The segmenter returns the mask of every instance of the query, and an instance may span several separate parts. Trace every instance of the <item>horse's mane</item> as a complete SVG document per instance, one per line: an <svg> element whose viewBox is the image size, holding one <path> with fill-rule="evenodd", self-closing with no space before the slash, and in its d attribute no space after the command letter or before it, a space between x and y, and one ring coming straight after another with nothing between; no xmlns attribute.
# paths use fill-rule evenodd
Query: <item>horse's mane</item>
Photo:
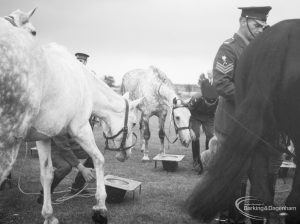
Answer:
<svg viewBox="0 0 300 224"><path fill-rule="evenodd" d="M159 81L163 83L167 86L174 90L176 93L177 94L178 94L177 89L175 86L163 71L162 71L156 67L152 65L148 68L150 68L156 76Z"/></svg>

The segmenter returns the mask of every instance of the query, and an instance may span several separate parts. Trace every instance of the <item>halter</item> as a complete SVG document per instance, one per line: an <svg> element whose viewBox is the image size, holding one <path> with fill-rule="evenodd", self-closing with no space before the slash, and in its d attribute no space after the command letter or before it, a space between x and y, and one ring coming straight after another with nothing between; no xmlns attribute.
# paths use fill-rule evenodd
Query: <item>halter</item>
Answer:
<svg viewBox="0 0 300 224"><path fill-rule="evenodd" d="M124 126L118 133L112 136L108 137L106 136L104 132L103 133L104 138L106 139L105 142L105 149L107 149L113 151L119 151L126 150L132 147L136 144L137 137L135 133L134 132L132 133L135 137L136 138L135 143L130 146L126 147L124 147L125 145L128 133L128 125L127 127L129 112L129 105L127 100L125 98L126 109L125 113ZM114 139L122 133L123 131L123 135L121 143L119 147L117 148L109 148L108 144L108 140L112 140Z"/></svg>
<svg viewBox="0 0 300 224"><path fill-rule="evenodd" d="M190 129L190 126L184 127L178 127L176 124L175 118L174 115L174 111L175 109L184 107L188 108L189 107L185 104L181 104L183 105L176 106L177 102L177 100L175 96L173 99L172 113L172 117L174 125L174 128L177 135L179 131L186 129ZM177 137L172 141L171 142L165 132L165 137L166 137L169 143L174 144L178 139L178 137ZM165 83L163 82L162 81L158 89L158 95L162 95L160 93L160 90L162 86Z"/></svg>
<svg viewBox="0 0 300 224"><path fill-rule="evenodd" d="M180 105L181 106L176 106L177 102L176 96L173 100L172 115L172 117L173 121L176 134L178 134L179 131L187 129L190 129L190 126L182 127L178 127L176 124L175 118L174 115L174 110L176 109L185 107L188 108L188 106L184 104Z"/></svg>

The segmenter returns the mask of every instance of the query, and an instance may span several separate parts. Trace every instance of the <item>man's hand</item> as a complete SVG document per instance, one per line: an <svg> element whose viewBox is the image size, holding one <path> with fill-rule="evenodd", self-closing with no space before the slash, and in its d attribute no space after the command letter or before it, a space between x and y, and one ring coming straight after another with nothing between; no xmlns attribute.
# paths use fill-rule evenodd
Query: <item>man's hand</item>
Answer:
<svg viewBox="0 0 300 224"><path fill-rule="evenodd" d="M191 110L194 110L197 106L197 105L199 102L199 98L193 97L192 97L189 102L188 104L188 108Z"/></svg>
<svg viewBox="0 0 300 224"><path fill-rule="evenodd" d="M87 168L80 163L77 167L82 174L84 178L87 181L85 182L92 183L95 181L95 178L92 171L93 169L91 168Z"/></svg>

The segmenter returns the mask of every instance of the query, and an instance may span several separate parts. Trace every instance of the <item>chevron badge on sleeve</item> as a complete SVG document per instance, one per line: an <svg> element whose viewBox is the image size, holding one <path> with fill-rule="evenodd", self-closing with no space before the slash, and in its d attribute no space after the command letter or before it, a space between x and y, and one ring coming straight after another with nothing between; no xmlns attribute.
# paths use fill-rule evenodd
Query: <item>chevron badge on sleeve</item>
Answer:
<svg viewBox="0 0 300 224"><path fill-rule="evenodd" d="M233 69L233 63L229 63L227 62L227 58L226 56L222 56L222 59L223 63L217 62L216 65L216 69L225 74L227 74L227 73L232 71Z"/></svg>

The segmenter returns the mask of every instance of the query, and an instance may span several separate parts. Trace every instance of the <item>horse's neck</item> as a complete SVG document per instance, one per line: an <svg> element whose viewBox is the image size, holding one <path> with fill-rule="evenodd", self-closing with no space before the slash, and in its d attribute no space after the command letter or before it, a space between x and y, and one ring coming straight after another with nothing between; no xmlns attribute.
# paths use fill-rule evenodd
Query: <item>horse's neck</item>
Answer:
<svg viewBox="0 0 300 224"><path fill-rule="evenodd" d="M100 118L105 119L105 120L112 116L112 114L123 114L125 109L125 105L123 97L119 95L115 92L102 81L98 79L92 74L90 74L89 81L89 86L91 90L93 97L92 95L93 101L93 111L92 113Z"/></svg>
<svg viewBox="0 0 300 224"><path fill-rule="evenodd" d="M164 84L159 88L159 94L161 98L162 96L162 101L166 104L171 107L173 104L173 100L174 98L178 98L178 97L174 89Z"/></svg>

